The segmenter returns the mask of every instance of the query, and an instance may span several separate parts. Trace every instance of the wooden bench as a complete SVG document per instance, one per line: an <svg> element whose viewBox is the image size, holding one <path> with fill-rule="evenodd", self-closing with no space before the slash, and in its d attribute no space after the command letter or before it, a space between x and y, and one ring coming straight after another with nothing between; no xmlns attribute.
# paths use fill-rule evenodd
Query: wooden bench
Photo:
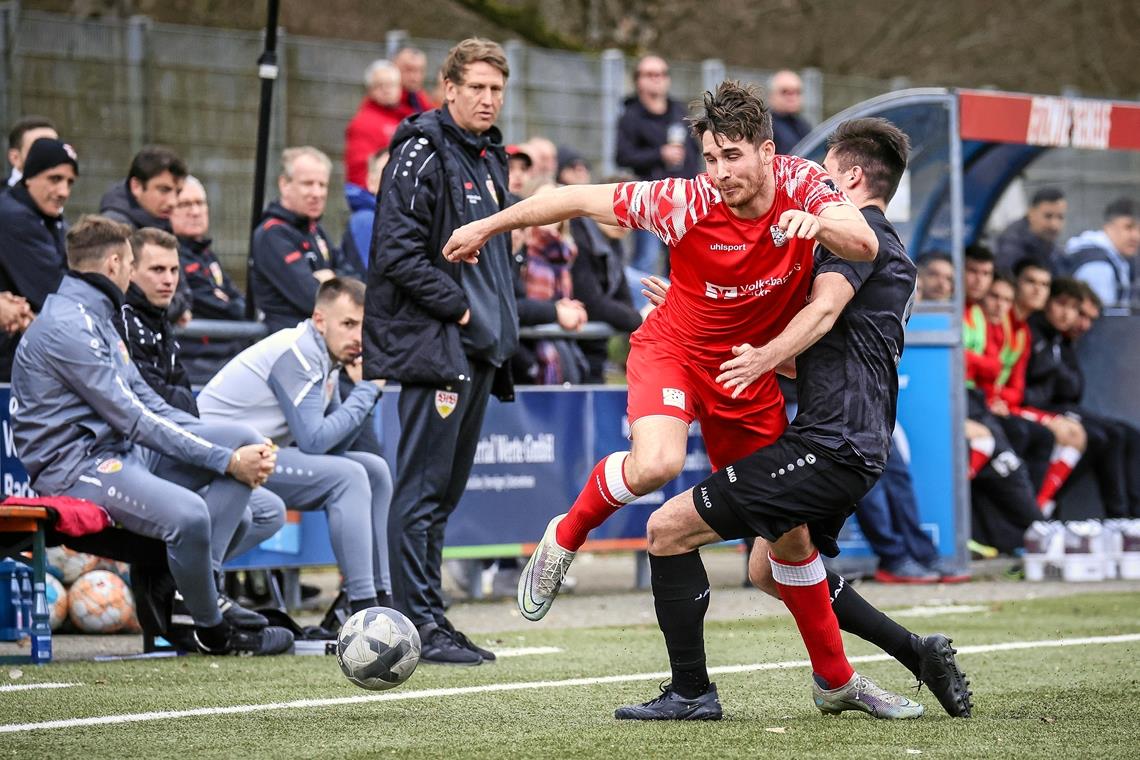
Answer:
<svg viewBox="0 0 1140 760"><path fill-rule="evenodd" d="M33 635L28 654L0 656L0 663L19 662L51 662L51 640L49 616L46 595L46 556L45 535L52 519L47 509L41 507L11 506L0 504L0 554L30 564L33 572L33 591L36 601L33 607L32 628L44 632L38 636ZM29 550L32 556L30 561L23 554Z"/></svg>

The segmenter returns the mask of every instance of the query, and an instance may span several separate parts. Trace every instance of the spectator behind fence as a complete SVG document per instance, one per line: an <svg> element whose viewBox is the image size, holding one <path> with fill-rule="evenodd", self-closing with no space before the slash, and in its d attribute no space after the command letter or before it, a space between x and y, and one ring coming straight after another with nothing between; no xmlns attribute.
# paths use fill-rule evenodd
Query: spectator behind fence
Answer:
<svg viewBox="0 0 1140 760"><path fill-rule="evenodd" d="M348 449L363 427L371 424L373 410L381 395L382 381L360 381L359 366L365 289L361 282L333 277L320 285L310 319L269 336L235 357L204 388L197 399L204 420L243 419L278 446L276 468L264 485L294 509L327 511L333 549L344 580L344 590L352 612L390 602L387 529L392 483L388 464L377 455ZM342 404L338 391L338 375L343 371L352 374L356 385Z"/></svg>
<svg viewBox="0 0 1140 760"><path fill-rule="evenodd" d="M1107 307L1128 307L1140 299L1140 290L1135 285L1137 270L1135 259L1140 248L1140 205L1133 198L1123 197L1112 201L1105 209L1103 227L1099 230L1088 230L1070 239L1066 245L1065 254L1057 263L1056 270L1060 275L1071 276L1088 284Z"/></svg>
<svg viewBox="0 0 1140 760"><path fill-rule="evenodd" d="M58 139L59 135L53 123L45 117L30 115L18 119L11 128L8 137L7 161L11 169L9 175L0 187L0 195L4 194L18 183L23 175L23 169L27 154L34 142L41 138Z"/></svg>
<svg viewBox="0 0 1140 760"><path fill-rule="evenodd" d="M772 115L773 137L776 147L776 152L780 154L790 154L797 143L811 131L811 126L801 115L803 96L803 84L799 75L792 70L784 69L775 73L768 82L768 99Z"/></svg>
<svg viewBox="0 0 1140 760"><path fill-rule="evenodd" d="M531 176L536 181L540 180L553 181L557 172L557 149L555 145L550 139L540 136L533 136L521 146L532 160Z"/></svg>
<svg viewBox="0 0 1140 760"><path fill-rule="evenodd" d="M588 319L603 322L620 332L631 333L639 327L643 319L642 313L633 305L632 294L624 270L624 241L630 233L628 229L612 225L602 225L587 217L577 217L569 222L570 236L578 251L571 269L574 296L584 306ZM584 382L599 384L605 382L604 372L609 343L607 339L579 341L579 346L586 357L589 369ZM565 164L561 159L558 181L563 184L588 184L592 180L588 163L569 160L571 156L567 151Z"/></svg>
<svg viewBox="0 0 1140 760"><path fill-rule="evenodd" d="M219 602L211 561L213 550L228 547L250 499L250 489L263 483L275 466L275 452L252 428L232 423L209 425L165 403L142 379L114 326L129 281L133 256L129 244L130 228L103 217L84 217L67 235L68 275L47 301L17 351L13 372L13 437L32 484L38 493L70 496L98 503L126 530L166 542L169 567L194 623L194 637L201 652L276 654L291 648L293 637L286 629L267 627L257 631L238 628L226 618Z"/></svg>
<svg viewBox="0 0 1140 760"><path fill-rule="evenodd" d="M345 192L350 203L353 194L365 192L369 158L381 150L388 147L400 121L413 112L410 107L401 102L400 72L394 64L386 60L378 60L370 64L364 75L366 93L355 114L346 127L344 156L346 185Z"/></svg>
<svg viewBox="0 0 1140 760"><path fill-rule="evenodd" d="M350 214L342 242L342 249L346 258L357 263L362 273L367 271L377 203L376 196L378 192L383 172L389 161L389 152L385 147L368 158L367 192L346 193L350 210Z"/></svg>
<svg viewBox="0 0 1140 760"><path fill-rule="evenodd" d="M616 163L631 170L638 180L657 180L669 177L693 178L701 169L701 150L686 125L688 110L684 104L669 97L671 81L667 62L657 55L647 55L637 62L634 75L635 94L626 99L624 110L619 120L617 131ZM647 274L660 274L664 267L662 260L665 245L651 232L639 230L634 231L634 252L631 264L636 269Z"/></svg>
<svg viewBox="0 0 1140 760"><path fill-rule="evenodd" d="M919 302L943 302L948 301L953 297L954 281L954 270L951 256L947 253L939 251L925 253L918 258L917 291Z"/></svg>
<svg viewBox="0 0 1140 760"><path fill-rule="evenodd" d="M476 665L495 656L455 630L444 615L441 576L442 550L446 523L467 486L490 394L513 400L508 358L517 350L518 315L514 296L509 235L495 236L484 246L479 266L464 269L443 259L442 250L451 233L462 224L489 216L508 204L507 157L495 122L502 107L509 67L504 51L497 43L472 37L451 49L444 65L446 105L404 122L393 139L392 156L407 150L412 165L391 163L382 184L374 251L370 263L364 337L364 376L401 382L399 462L416 462L416 467L400 467L393 499L390 542L398 559L391 564L396 604L418 627L423 644L422 661Z"/></svg>
<svg viewBox="0 0 1140 760"><path fill-rule="evenodd" d="M47 295L55 291L66 271L66 254L64 208L78 175L77 155L70 145L51 138L39 138L29 149L23 166L26 172L18 183L0 197L0 291L7 308L17 317L0 336L0 383L11 379L12 362L20 337L19 333L42 308Z"/></svg>
<svg viewBox="0 0 1140 760"><path fill-rule="evenodd" d="M245 296L224 269L212 248L208 199L203 185L195 176L187 176L179 193L171 223L179 244L180 281L191 294L191 309L196 318L208 320L243 320L247 317ZM180 355L191 383L204 384L231 358L245 346L245 341L207 336L200 338L182 338Z"/></svg>
<svg viewBox="0 0 1140 760"><path fill-rule="evenodd" d="M180 362L178 341L174 337L174 326L165 312L176 291L180 266L177 238L153 227L134 231L130 240L133 256L131 279L116 327L126 345L132 360L146 384L173 407L198 418L198 410L190 379ZM237 530L228 545L215 544L211 547L220 607L228 621L239 627L264 627L268 622L264 616L241 607L225 593L221 567L224 561L251 549L276 533L285 522L285 506L279 498L264 488L255 488Z"/></svg>
<svg viewBox="0 0 1140 760"><path fill-rule="evenodd" d="M1137 488L1140 475L1140 432L1131 426L1109 417L1091 412L1080 405L1084 388L1084 379L1071 335L1078 321L1088 285L1065 277L1053 280L1049 299L1043 311L1030 317L1029 324L1032 334L1032 347L1026 375L1025 402L1030 405L1051 412L1076 417L1088 433L1088 454L1085 458L1096 478L1106 517L1127 517L1140 512Z"/></svg>
<svg viewBox="0 0 1140 760"><path fill-rule="evenodd" d="M565 331L578 331L587 322L587 314L582 303L574 298L571 270L578 252L568 235L568 223L561 222L529 227L524 230L522 247L514 253L518 271L515 288L518 301L519 324L525 326L555 323ZM526 384L580 384L585 382L590 366L577 340L570 339L520 340L519 348L511 361L516 382ZM554 188L540 179L528 197Z"/></svg>
<svg viewBox="0 0 1140 760"><path fill-rule="evenodd" d="M399 49L392 60L399 71L402 94L401 103L412 113L419 113L430 110L435 106L428 94L423 89L427 65L426 56L422 50L411 46L406 46Z"/></svg>
<svg viewBox="0 0 1140 760"><path fill-rule="evenodd" d="M507 145L506 150L508 157L508 169L509 173L508 186L509 192L517 198L521 198L525 188L529 182L534 165L534 161L526 151L525 145Z"/></svg>
<svg viewBox="0 0 1140 760"><path fill-rule="evenodd" d="M357 264L328 243L329 238L318 223L326 208L332 164L327 155L312 146L286 148L282 153L278 181L279 199L270 203L254 233L248 274L254 306L264 312L266 325L270 332L294 326L310 317L320 283L337 276L361 277Z"/></svg>
<svg viewBox="0 0 1140 760"><path fill-rule="evenodd" d="M1051 186L1035 191L1025 217L1010 224L998 237L996 245L996 265L999 271L1010 275L1018 262L1027 258L1052 271L1061 252L1056 244L1064 227L1067 210L1067 202L1062 191Z"/></svg>

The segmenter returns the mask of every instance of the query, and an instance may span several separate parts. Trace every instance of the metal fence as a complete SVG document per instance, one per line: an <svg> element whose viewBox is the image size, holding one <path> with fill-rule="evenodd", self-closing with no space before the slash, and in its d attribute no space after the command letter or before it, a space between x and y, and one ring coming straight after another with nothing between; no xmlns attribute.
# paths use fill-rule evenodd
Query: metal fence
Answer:
<svg viewBox="0 0 1140 760"><path fill-rule="evenodd" d="M244 282L259 89L255 64L261 48L261 33L156 23L140 15L125 21L81 21L65 15L22 10L18 2L0 2L0 123L7 125L24 113L52 117L79 152L82 173L68 210L69 218L97 210L99 198L111 183L123 180L132 155L147 142L165 143L178 151L205 185L211 201L212 233L227 269ZM624 98L630 93L633 61L614 49L592 55L546 50L511 41L504 44L512 69L500 125L509 143L540 134L582 151L601 176L612 173L616 124ZM279 35L280 74L276 84L270 156L291 144L312 144L326 151L334 161L332 190L324 227L339 242L348 213L340 192L343 180L343 130L363 96L362 74L369 63L408 42L426 51L429 71L437 71L453 41L407 38L397 31L374 43ZM874 95L909 85L906 81L826 75L811 69L803 71L805 114L812 123ZM763 84L772 71L726 66L721 61L670 61L674 97L688 100L727 76ZM271 164L266 197L274 196L275 164Z"/></svg>

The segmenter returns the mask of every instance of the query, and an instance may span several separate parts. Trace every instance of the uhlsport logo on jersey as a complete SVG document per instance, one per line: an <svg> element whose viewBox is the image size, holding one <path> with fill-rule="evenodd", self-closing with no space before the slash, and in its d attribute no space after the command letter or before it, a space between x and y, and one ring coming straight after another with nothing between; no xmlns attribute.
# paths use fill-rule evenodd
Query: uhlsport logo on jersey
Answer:
<svg viewBox="0 0 1140 760"><path fill-rule="evenodd" d="M446 419L454 410L457 405L459 397L458 392L453 392L441 390L437 390L435 397L435 409L442 419Z"/></svg>
<svg viewBox="0 0 1140 760"><path fill-rule="evenodd" d="M714 243L709 246L709 250L713 252L741 252L747 250L747 244L743 243L736 244Z"/></svg>

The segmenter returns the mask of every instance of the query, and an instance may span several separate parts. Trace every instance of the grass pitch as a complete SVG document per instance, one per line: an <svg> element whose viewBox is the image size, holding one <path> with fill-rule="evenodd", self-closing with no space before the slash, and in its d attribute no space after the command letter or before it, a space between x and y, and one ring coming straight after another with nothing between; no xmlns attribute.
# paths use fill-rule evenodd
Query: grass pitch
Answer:
<svg viewBox="0 0 1140 760"><path fill-rule="evenodd" d="M806 666L715 675L727 718L719 723L644 724L614 721L612 708L656 695L657 679L563 685L548 682L655 673L668 668L657 628L638 626L562 630L540 623L524 632L478 637L493 647L558 647L559 653L512 658L476 668L420 667L408 683L387 695L407 698L172 718L161 712L371 696L345 681L332 656L253 659L189 657L160 660L25 666L19 680L0 670L0 684L75 683L71 688L0 692L0 726L141 713L159 713L150 721L0 733L0 757L172 757L267 758L376 756L460 758L545 757L665 758L690 757L1048 757L1136 757L1140 751L1140 645L1138 641L967 654L959 658L976 691L973 720L951 720L924 690L918 697L928 708L922 720L890 723L852 714L825 719L811 706ZM925 619L908 617L902 621L920 632L945 631L961 646L1139 633L1138 594L1089 594L1081 596L991 604L988 612ZM782 617L706 625L710 667L806 660L791 620ZM892 661L856 664L856 668L890 689L905 690L912 679ZM522 689L477 692L478 687L547 681L546 685ZM852 657L878 653L859 639L845 637ZM471 689L442 695L432 690Z"/></svg>

